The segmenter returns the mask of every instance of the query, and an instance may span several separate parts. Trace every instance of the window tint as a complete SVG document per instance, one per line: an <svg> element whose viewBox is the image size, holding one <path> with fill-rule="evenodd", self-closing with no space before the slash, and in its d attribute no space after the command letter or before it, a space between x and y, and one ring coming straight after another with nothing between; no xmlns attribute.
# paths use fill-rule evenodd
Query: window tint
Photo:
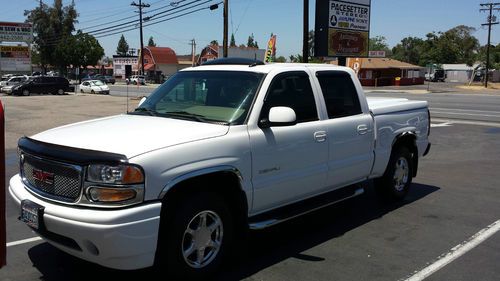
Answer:
<svg viewBox="0 0 500 281"><path fill-rule="evenodd" d="M337 71L329 71L327 72L318 72L317 75L323 94L325 101L329 118L336 118L350 116L360 114L362 113L358 96L356 89L349 74L345 72Z"/></svg>
<svg viewBox="0 0 500 281"><path fill-rule="evenodd" d="M268 91L263 109L262 115L263 118L267 118L269 111L272 107L283 106L292 108L295 111L298 123L319 120L314 95L310 83L308 75L304 72L293 72L279 75L274 79Z"/></svg>

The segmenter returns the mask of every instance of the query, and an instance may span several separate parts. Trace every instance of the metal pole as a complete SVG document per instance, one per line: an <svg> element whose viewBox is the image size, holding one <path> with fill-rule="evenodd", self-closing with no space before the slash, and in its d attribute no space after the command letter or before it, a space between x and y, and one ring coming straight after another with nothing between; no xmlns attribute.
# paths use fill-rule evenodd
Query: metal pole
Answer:
<svg viewBox="0 0 500 281"><path fill-rule="evenodd" d="M141 74L144 75L144 54L143 50L144 50L143 38L143 34L142 15L142 0L139 0L139 8L140 26L140 36L141 54Z"/></svg>
<svg viewBox="0 0 500 281"><path fill-rule="evenodd" d="M491 34L491 29L493 24L498 24L498 22L493 23L493 16L492 11L495 10L500 10L500 8L493 8L496 6L500 5L500 3L489 3L485 4L480 4L480 6L488 6L489 8L489 12L488 23L484 24L481 26L488 25L488 36L486 62L485 84L485 88L489 87L488 86L489 76L489 70L490 64L489 60L490 54ZM488 9L480 9L480 11L488 11Z"/></svg>
<svg viewBox="0 0 500 281"><path fill-rule="evenodd" d="M308 42L309 38L309 0L304 0L304 4L303 11L304 12L303 17L303 55L302 53L304 63L308 63L309 61L308 57L309 55L309 46Z"/></svg>
<svg viewBox="0 0 500 281"><path fill-rule="evenodd" d="M224 4L223 19L224 23L222 24L224 25L223 30L224 34L223 35L223 57L226 58L228 57L228 12L229 8L228 5L229 0L224 0Z"/></svg>

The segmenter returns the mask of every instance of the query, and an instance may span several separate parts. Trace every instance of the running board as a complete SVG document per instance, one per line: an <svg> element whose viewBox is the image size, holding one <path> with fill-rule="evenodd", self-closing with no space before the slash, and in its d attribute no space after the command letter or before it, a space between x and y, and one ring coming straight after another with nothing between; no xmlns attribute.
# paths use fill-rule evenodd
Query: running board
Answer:
<svg viewBox="0 0 500 281"><path fill-rule="evenodd" d="M289 220L315 211L332 205L351 198L355 197L364 193L364 189L359 185L345 187L325 194L324 194L293 204L289 205L261 214L249 218L249 228L252 230L259 230L264 229Z"/></svg>

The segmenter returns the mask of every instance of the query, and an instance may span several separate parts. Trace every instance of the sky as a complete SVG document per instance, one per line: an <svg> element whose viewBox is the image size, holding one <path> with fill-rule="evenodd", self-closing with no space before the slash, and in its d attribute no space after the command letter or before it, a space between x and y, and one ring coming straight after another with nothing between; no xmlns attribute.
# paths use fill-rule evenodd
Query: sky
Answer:
<svg viewBox="0 0 500 281"><path fill-rule="evenodd" d="M404 38L410 36L424 38L427 33L432 32L446 31L458 25L467 25L477 29L474 34L483 46L487 41L487 28L480 25L486 22L487 14L479 11L481 3L489 2L486 0L371 0L371 14L370 37L384 36L391 48ZM235 33L236 44L246 44L249 35L253 33L256 40L261 48L265 47L271 33L277 34L277 56L288 56L302 53L302 16L303 0L229 0L229 33ZM144 28L144 44L147 44L149 37L153 36L154 40L158 46L172 48L178 55L191 54L191 38L196 40L198 51L215 39L222 45L223 29L223 10L220 4L219 9L211 11L207 9L148 27ZM108 22L124 19L110 25L115 25L138 19L138 15L130 4L133 0L74 0L79 16L76 28L86 32L105 27ZM22 22L26 19L23 14L24 10L32 9L38 5L39 0L17 0L9 3L8 8L0 10L0 21ZM118 41L121 34L98 38L108 57L115 54ZM130 47L139 48L139 29L123 33ZM181 0L143 0L152 5L144 11L170 6L172 2ZM492 43L496 45L500 42L500 25L495 25L492 32ZM310 0L310 18L309 29L314 29L315 0ZM52 4L54 0L44 0L44 3ZM64 0L64 4L69 4L72 0ZM216 3L223 0L214 0L210 3ZM211 4L204 4L199 7L206 7ZM500 19L500 12L494 14Z"/></svg>

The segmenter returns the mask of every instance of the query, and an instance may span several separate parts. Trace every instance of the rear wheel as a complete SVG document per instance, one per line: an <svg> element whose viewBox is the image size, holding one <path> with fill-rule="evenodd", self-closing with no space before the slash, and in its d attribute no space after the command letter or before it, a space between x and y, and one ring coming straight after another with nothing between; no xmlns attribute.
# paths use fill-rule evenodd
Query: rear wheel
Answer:
<svg viewBox="0 0 500 281"><path fill-rule="evenodd" d="M395 147L392 152L387 168L383 176L375 180L375 187L379 193L389 200L402 200L407 194L412 181L413 167L412 155L407 147L402 146L400 147Z"/></svg>
<svg viewBox="0 0 500 281"><path fill-rule="evenodd" d="M186 280L197 279L213 273L218 269L229 252L234 236L234 225L231 213L221 197L215 193L205 192L200 192L184 197L180 204L175 207L175 211L166 211L162 217L162 226L160 232L160 246L159 263L161 267L165 266L169 275Z"/></svg>
<svg viewBox="0 0 500 281"><path fill-rule="evenodd" d="M22 95L25 96L29 96L30 94L29 90L28 89L24 89L22 92Z"/></svg>
<svg viewBox="0 0 500 281"><path fill-rule="evenodd" d="M64 94L64 90L62 89L58 89L57 92L58 95L63 95Z"/></svg>
<svg viewBox="0 0 500 281"><path fill-rule="evenodd" d="M93 90L91 90L91 94L95 94L95 91Z"/></svg>

